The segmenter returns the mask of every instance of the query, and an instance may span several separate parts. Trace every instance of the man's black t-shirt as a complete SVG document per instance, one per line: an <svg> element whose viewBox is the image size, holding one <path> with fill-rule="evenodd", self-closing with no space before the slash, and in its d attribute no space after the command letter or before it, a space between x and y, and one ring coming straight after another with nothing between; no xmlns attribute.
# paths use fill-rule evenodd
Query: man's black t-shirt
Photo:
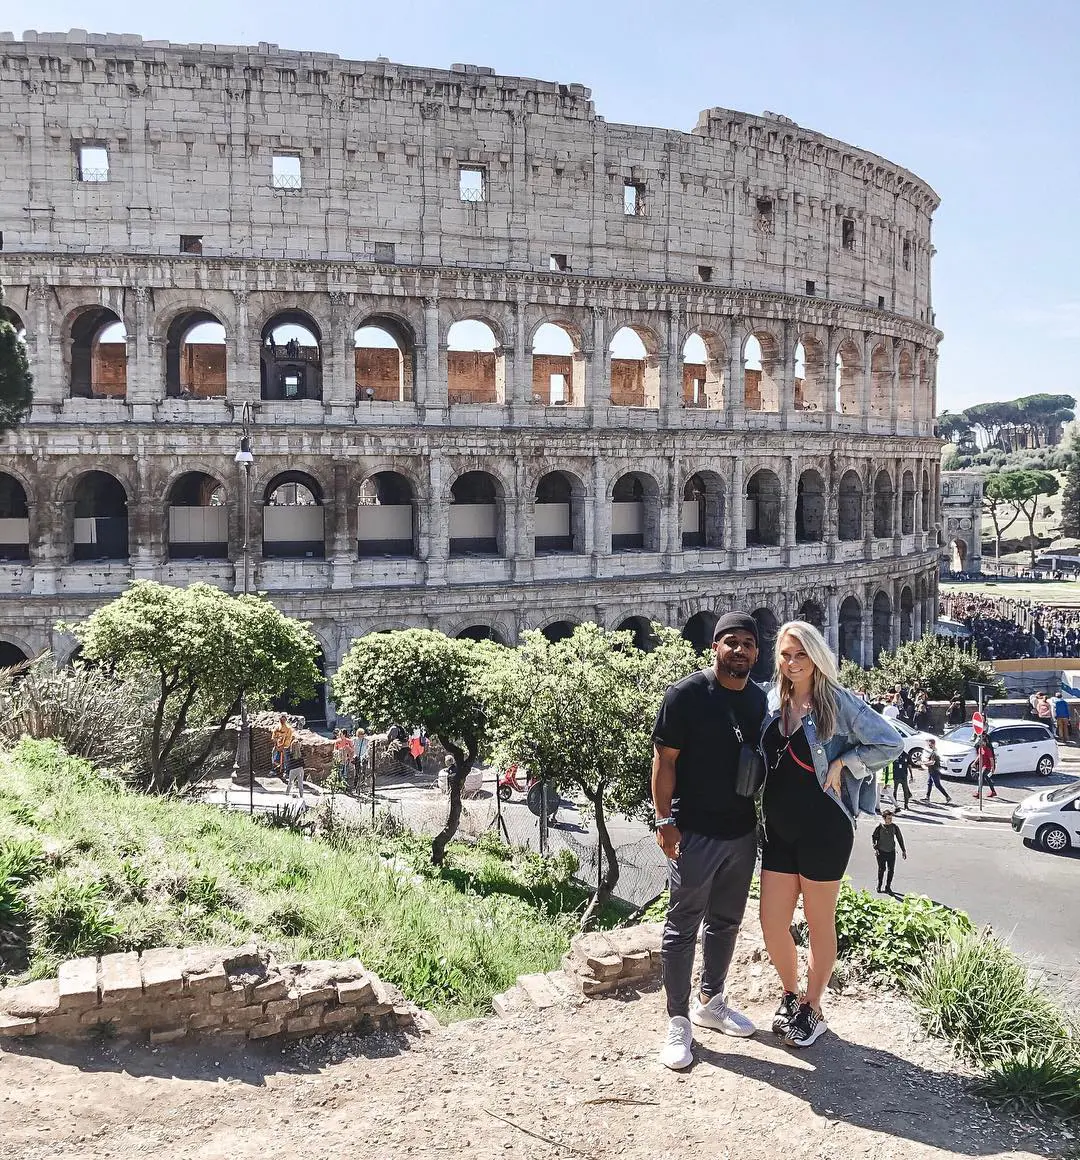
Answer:
<svg viewBox="0 0 1080 1160"><path fill-rule="evenodd" d="M741 837L754 829L757 820L753 801L734 793L739 747L728 713L729 706L748 745L756 747L766 710L766 696L760 687L749 681L742 691L729 690L720 685L712 668L694 673L669 687L655 725L652 739L658 744L679 750L672 813L680 830L726 839Z"/></svg>

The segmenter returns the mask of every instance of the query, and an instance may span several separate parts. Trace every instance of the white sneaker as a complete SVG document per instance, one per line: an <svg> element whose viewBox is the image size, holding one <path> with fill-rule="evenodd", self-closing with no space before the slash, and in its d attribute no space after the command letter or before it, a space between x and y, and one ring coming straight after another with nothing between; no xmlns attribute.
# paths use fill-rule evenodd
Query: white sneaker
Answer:
<svg viewBox="0 0 1080 1160"><path fill-rule="evenodd" d="M726 1004L724 996L720 994L712 997L706 1005L695 999L691 1006L690 1018L694 1024L716 1030L728 1035L740 1037L751 1037L756 1029L754 1023L742 1013Z"/></svg>
<svg viewBox="0 0 1080 1160"><path fill-rule="evenodd" d="M670 1018L665 1042L660 1052L660 1063L673 1070L681 1070L691 1065L693 1061L692 1046L693 1033L690 1021L684 1017L677 1016Z"/></svg>

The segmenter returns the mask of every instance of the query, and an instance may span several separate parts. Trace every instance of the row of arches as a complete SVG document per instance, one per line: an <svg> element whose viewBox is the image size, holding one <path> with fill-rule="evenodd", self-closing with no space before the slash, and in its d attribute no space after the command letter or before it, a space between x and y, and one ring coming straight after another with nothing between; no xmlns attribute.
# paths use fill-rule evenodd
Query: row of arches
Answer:
<svg viewBox="0 0 1080 1160"><path fill-rule="evenodd" d="M933 367L929 355L884 341L862 347L851 337L833 343L818 333L799 332L790 348L768 328L756 327L740 338L733 364L729 337L703 329L692 330L681 342L678 357L682 405L689 409L722 409L733 404L754 412L813 411L911 420L926 419L933 414ZM573 407L604 400L618 406L659 409L665 344L651 328L637 323L621 325L606 343L608 383L594 391L589 381L590 339L571 321L538 322L527 339L525 354L531 358L531 400L542 405ZM187 399L222 398L228 394L230 338L222 315L208 308L184 309L171 317L157 341L163 346L164 395ZM128 334L122 314L106 305L77 307L65 320L61 337L70 397L126 399L128 378ZM263 400L319 400L323 397L325 330L308 311L284 308L267 319L259 329L259 388ZM404 317L376 312L360 320L351 334L355 400L380 403L414 400L419 342L414 328ZM507 403L507 359L513 350L491 318L475 317L451 321L442 336L449 403ZM735 366L741 379L741 399L730 399L726 381ZM2 316L24 334L23 320L13 309L4 306Z"/></svg>
<svg viewBox="0 0 1080 1160"><path fill-rule="evenodd" d="M872 492L864 496L864 476L852 468L842 473L833 498L821 471L810 467L798 474L793 519L795 545L929 532L932 513L930 473L924 469L918 494L913 470L903 470L898 505L890 472L881 468L873 477ZM744 543L732 542L738 531L728 511L726 482L716 470L699 470L686 477L672 518L678 521L678 546L685 550L777 546L785 542L787 510L780 477L768 467L752 471L744 486ZM421 556L420 530L429 506L414 481L401 471L381 470L366 477L345 501L358 558ZM160 497L168 559L235 559L236 514L222 479L198 470L181 473ZM322 558L329 534L324 510L330 498L314 474L290 468L259 482L253 501L258 513L262 555L267 558ZM498 474L476 469L461 472L451 480L445 500L449 556L512 556L507 539L507 506L513 499ZM129 557L130 498L123 482L108 471L93 469L74 478L68 491L73 559L125 560ZM593 549L588 524L589 488L576 471L557 469L541 474L532 491L525 515L532 523L532 554L585 554ZM615 477L607 497L610 542L602 551L660 551L664 500L657 478L644 470L629 470ZM0 472L0 560L31 559L31 502L21 480L9 472Z"/></svg>

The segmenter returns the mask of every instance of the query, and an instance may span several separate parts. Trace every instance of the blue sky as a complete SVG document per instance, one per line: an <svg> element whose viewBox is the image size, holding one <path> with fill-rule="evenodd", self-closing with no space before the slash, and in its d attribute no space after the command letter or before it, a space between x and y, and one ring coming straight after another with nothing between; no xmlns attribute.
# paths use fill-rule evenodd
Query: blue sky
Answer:
<svg viewBox="0 0 1080 1160"><path fill-rule="evenodd" d="M1080 393L1075 351L1080 344L1080 5L1074 0L935 0L906 0L900 3L776 0L759 8L725 1L553 0L525 7L505 0L399 0L395 3L303 7L277 0L236 0L227 8L201 0L157 8L130 0L4 0L0 28L56 31L76 27L185 42L252 43L267 41L359 59L386 56L398 62L443 67L459 62L491 66L498 72L588 85L600 114L613 121L691 129L700 110L710 106L782 113L809 127L877 152L917 172L944 200L935 218L934 300L938 324L945 333L939 369L939 408L958 410L973 403L1043 391Z"/></svg>

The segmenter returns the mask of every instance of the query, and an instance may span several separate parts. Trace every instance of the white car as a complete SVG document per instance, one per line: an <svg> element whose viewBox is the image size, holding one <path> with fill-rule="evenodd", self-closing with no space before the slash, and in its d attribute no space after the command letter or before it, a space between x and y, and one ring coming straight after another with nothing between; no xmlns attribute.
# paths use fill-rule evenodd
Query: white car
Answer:
<svg viewBox="0 0 1080 1160"><path fill-rule="evenodd" d="M1016 720L987 722L988 735L994 750L996 763L995 776L1006 774L1034 772L1042 776L1049 776L1060 762L1057 742L1048 727L1039 722ZM937 744L942 760L942 773L949 776L963 778L973 782L978 781L978 768L975 751L973 726L969 723L951 731Z"/></svg>
<svg viewBox="0 0 1080 1160"><path fill-rule="evenodd" d="M897 718L884 717L900 735L903 740L904 749L910 760L917 765L921 763L923 753L929 740L934 740L940 746L940 738L933 734L916 730L912 726Z"/></svg>
<svg viewBox="0 0 1080 1160"><path fill-rule="evenodd" d="M1080 781L1073 782L1031 795L1018 804L1012 815L1012 827L1025 841L1038 844L1042 849L1055 853L1061 853L1073 848L1080 848Z"/></svg>

